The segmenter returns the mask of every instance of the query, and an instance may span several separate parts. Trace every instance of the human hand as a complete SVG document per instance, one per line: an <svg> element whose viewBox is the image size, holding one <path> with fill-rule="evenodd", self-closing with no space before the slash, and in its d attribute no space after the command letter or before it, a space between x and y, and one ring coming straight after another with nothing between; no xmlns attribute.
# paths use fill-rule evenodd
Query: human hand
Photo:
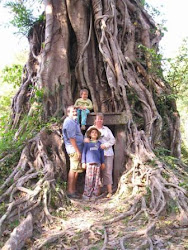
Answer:
<svg viewBox="0 0 188 250"><path fill-rule="evenodd" d="M101 170L104 170L105 168L105 164L103 162L101 165Z"/></svg>
<svg viewBox="0 0 188 250"><path fill-rule="evenodd" d="M105 149L106 148L105 144L101 144L100 148L101 146L101 149Z"/></svg>
<svg viewBox="0 0 188 250"><path fill-rule="evenodd" d="M91 142L90 141L90 139L88 138L84 138L84 142L87 143Z"/></svg>
<svg viewBox="0 0 188 250"><path fill-rule="evenodd" d="M78 149L76 152L77 154L78 160L81 160L81 153Z"/></svg>
<svg viewBox="0 0 188 250"><path fill-rule="evenodd" d="M82 163L82 168L85 169L86 169L86 163Z"/></svg>

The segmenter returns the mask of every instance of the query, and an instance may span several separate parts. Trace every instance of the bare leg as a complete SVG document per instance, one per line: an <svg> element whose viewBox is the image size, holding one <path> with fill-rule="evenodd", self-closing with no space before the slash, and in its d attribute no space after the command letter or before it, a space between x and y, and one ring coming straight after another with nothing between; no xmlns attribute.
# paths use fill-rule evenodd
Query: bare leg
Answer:
<svg viewBox="0 0 188 250"><path fill-rule="evenodd" d="M70 170L68 176L68 193L71 194L75 193L76 189L76 181L77 183L78 173L76 172L72 172L74 171Z"/></svg>
<svg viewBox="0 0 188 250"><path fill-rule="evenodd" d="M76 191L76 185L78 177L78 172L74 172L74 181L73 186L74 194Z"/></svg>
<svg viewBox="0 0 188 250"><path fill-rule="evenodd" d="M113 185L109 184L107 186L108 195L107 193L107 198L110 198L112 195L112 186Z"/></svg>
<svg viewBox="0 0 188 250"><path fill-rule="evenodd" d="M107 189L108 193L112 193L112 185L110 183L108 186L107 184Z"/></svg>

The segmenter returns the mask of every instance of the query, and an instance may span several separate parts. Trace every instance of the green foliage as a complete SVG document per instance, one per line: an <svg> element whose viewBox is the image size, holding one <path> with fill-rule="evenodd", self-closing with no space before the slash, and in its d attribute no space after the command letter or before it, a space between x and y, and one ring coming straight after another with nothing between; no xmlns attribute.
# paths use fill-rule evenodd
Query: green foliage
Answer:
<svg viewBox="0 0 188 250"><path fill-rule="evenodd" d="M147 10L153 18L160 16L161 14L158 8L154 7L148 3L146 3L150 1L141 0L142 5L144 5Z"/></svg>
<svg viewBox="0 0 188 250"><path fill-rule="evenodd" d="M39 14L40 11L41 13L41 6L42 8L41 1L37 0L30 1L28 0L23 1L17 0L13 1L6 2L4 6L10 9L10 11L14 14L12 15L13 17L11 21L10 19L10 24L11 24L18 29L18 34L23 34L21 35L27 36L29 31L33 26L35 22L39 20L39 21L44 19L44 16Z"/></svg>
<svg viewBox="0 0 188 250"><path fill-rule="evenodd" d="M172 101L176 100L177 99L177 95L174 93L168 94L164 93L159 95L161 96L156 95L155 91L153 94L153 95L156 106L162 118L163 116L163 119L166 114L166 111L172 112L171 106ZM165 120L163 123L163 128L165 125Z"/></svg>
<svg viewBox="0 0 188 250"><path fill-rule="evenodd" d="M10 66L7 66L3 69L1 73L0 92L0 138L5 132L7 125L9 121L10 114L11 108L10 110L11 104L11 100L15 93L17 89L20 85L21 79L22 70L22 66L18 64L14 64Z"/></svg>
<svg viewBox="0 0 188 250"><path fill-rule="evenodd" d="M188 164L188 148L183 141L181 149L182 156L182 160L187 166ZM183 136L185 135L184 133Z"/></svg>
<svg viewBox="0 0 188 250"><path fill-rule="evenodd" d="M11 173L12 169L17 163L19 159L21 152L27 141L36 135L44 125L40 118L41 116L41 105L36 104L32 116L25 115L22 119L20 126L22 133L19 135L16 130L12 129L8 129L8 120L10 113L10 103L12 92L7 92L7 97L4 96L0 98L1 110L0 133L0 158L2 158L6 155L10 156L5 160L1 166L0 177L0 183ZM10 84L10 90L13 85L10 80L9 86ZM10 77L7 73L7 79Z"/></svg>
<svg viewBox="0 0 188 250"><path fill-rule="evenodd" d="M18 86L20 86L22 73L23 67L22 65L17 64L13 64L10 66L6 66L2 71L2 79L3 83L6 83L12 85L15 89Z"/></svg>
<svg viewBox="0 0 188 250"><path fill-rule="evenodd" d="M0 185L4 180L11 172L13 167L17 164L22 150L26 143L38 133L42 128L46 127L50 132L51 128L51 124L55 122L61 122L53 117L48 122L44 123L41 118L43 90L36 90L36 94L31 102L32 106L32 115L27 114L23 116L19 126L21 132L19 135L18 131L11 129L7 129L8 123L7 116L3 117L1 115L0 130L0 158L2 158L8 154L9 156L3 163L1 166L0 177ZM4 105L5 113L8 108L6 105L10 105L10 96L8 101ZM0 99L1 104L4 97Z"/></svg>
<svg viewBox="0 0 188 250"><path fill-rule="evenodd" d="M165 27L166 22L167 21L163 19L164 17L164 13L162 9L163 5L161 5L157 4L157 1L154 5L154 3L151 5L149 0L145 0L145 2L144 6L147 11L152 17L154 19L158 30L160 30L160 33L163 37L164 35L164 34L167 30L166 25ZM155 4L155 8L154 6Z"/></svg>
<svg viewBox="0 0 188 250"><path fill-rule="evenodd" d="M167 74L166 78L172 87L174 91L178 96L178 97L183 98L187 105L188 103L188 99L186 98L188 93L188 87L187 83L188 79L188 39L185 39L183 42L182 46L180 47L178 55L173 59L169 59L169 64L170 68Z"/></svg>
<svg viewBox="0 0 188 250"><path fill-rule="evenodd" d="M183 155L182 157L185 162L188 162L188 124L187 120L188 108L188 83L187 85L188 79L188 38L185 38L183 42L181 47L180 48L177 56L173 59L169 59L168 61L168 65L167 65L169 69L166 75L166 79L169 83L172 88L174 96L176 96L177 102L177 107L180 114L181 120L181 126L182 140L183 142L182 147L182 151Z"/></svg>
<svg viewBox="0 0 188 250"><path fill-rule="evenodd" d="M169 174L165 173L167 172L162 172L162 176L164 179L169 180L169 176L170 178Z"/></svg>
<svg viewBox="0 0 188 250"><path fill-rule="evenodd" d="M13 165L14 167L16 163L17 163L20 156L21 146L24 142L16 141L14 139L15 131L13 130L9 130L8 127L11 110L11 100L20 84L21 80L22 66L19 64L14 64L10 66L7 66L3 69L1 73L0 92L0 158L2 158L6 155L8 154L10 156L1 164L0 179L0 184L2 184L3 180L11 173Z"/></svg>
<svg viewBox="0 0 188 250"><path fill-rule="evenodd" d="M146 190L147 192L145 196L146 204L149 206L151 199L151 191L149 187L147 185Z"/></svg>
<svg viewBox="0 0 188 250"><path fill-rule="evenodd" d="M11 230L12 230L20 224L20 221L18 220L14 220L14 221L10 223L8 227L10 231Z"/></svg>
<svg viewBox="0 0 188 250"><path fill-rule="evenodd" d="M14 13L14 17L13 18L10 22L13 26L18 28L20 34L27 35L29 30L32 26L35 21L36 21L36 18L34 18L31 10L26 8L26 6L22 3L24 2L9 2L5 4L5 7L7 7Z"/></svg>
<svg viewBox="0 0 188 250"><path fill-rule="evenodd" d="M102 249L103 243L101 240L100 242L99 242L94 246L91 247L90 250L97 250Z"/></svg>
<svg viewBox="0 0 188 250"><path fill-rule="evenodd" d="M179 186L182 187L188 191L188 180L187 180L184 182L179 183Z"/></svg>
<svg viewBox="0 0 188 250"><path fill-rule="evenodd" d="M20 157L21 151L23 148L24 144L24 140L17 140L19 141L14 140L14 132L16 132L12 130L8 130L2 137L1 135L0 146L0 158L2 158L6 155L8 155L8 156L3 162L1 165L0 178L0 186L9 174L10 175L14 166L16 165Z"/></svg>
<svg viewBox="0 0 188 250"><path fill-rule="evenodd" d="M156 50L152 48L151 49L141 44L139 44L138 46L138 50L139 48L146 56L150 61L151 64L149 68L148 69L148 73L154 73L158 75L160 76L158 77L162 77L162 72L163 72L161 68L161 62L163 59L162 55L156 52ZM146 63L144 62L140 61L142 62L140 63Z"/></svg>
<svg viewBox="0 0 188 250"><path fill-rule="evenodd" d="M140 0L141 5L144 6L145 4L145 0Z"/></svg>
<svg viewBox="0 0 188 250"><path fill-rule="evenodd" d="M175 200L172 199L168 201L167 212L169 214L177 214L179 211L177 203Z"/></svg>
<svg viewBox="0 0 188 250"><path fill-rule="evenodd" d="M4 214L6 210L6 206L4 202L1 202L0 207L0 215L3 215Z"/></svg>
<svg viewBox="0 0 188 250"><path fill-rule="evenodd" d="M167 165L173 169L177 166L178 159L170 155L170 153L171 151L167 149L162 147L159 147L154 150L154 151L156 155L156 157L157 155L160 160L161 158L161 161L165 162Z"/></svg>
<svg viewBox="0 0 188 250"><path fill-rule="evenodd" d="M10 110L11 100L10 96L3 96L1 97L0 98L0 137L1 139L1 134L3 134L5 130L6 125L7 125L10 114Z"/></svg>

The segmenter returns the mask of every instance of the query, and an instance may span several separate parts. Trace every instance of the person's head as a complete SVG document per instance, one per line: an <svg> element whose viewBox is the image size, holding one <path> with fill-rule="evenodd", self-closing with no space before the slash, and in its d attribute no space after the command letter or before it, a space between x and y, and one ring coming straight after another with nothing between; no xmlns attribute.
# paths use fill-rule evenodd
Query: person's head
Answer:
<svg viewBox="0 0 188 250"><path fill-rule="evenodd" d="M80 91L80 97L85 100L88 98L88 90L87 89L83 89L81 90Z"/></svg>
<svg viewBox="0 0 188 250"><path fill-rule="evenodd" d="M72 105L70 106L68 106L67 109L67 116L71 118L76 118L77 117L77 113L76 108Z"/></svg>
<svg viewBox="0 0 188 250"><path fill-rule="evenodd" d="M94 124L97 128L101 128L103 126L104 118L103 114L101 113L97 113L96 116L94 123Z"/></svg>
<svg viewBox="0 0 188 250"><path fill-rule="evenodd" d="M100 138L101 134L101 132L95 127L93 126L89 128L86 133L86 136L92 140L98 140Z"/></svg>

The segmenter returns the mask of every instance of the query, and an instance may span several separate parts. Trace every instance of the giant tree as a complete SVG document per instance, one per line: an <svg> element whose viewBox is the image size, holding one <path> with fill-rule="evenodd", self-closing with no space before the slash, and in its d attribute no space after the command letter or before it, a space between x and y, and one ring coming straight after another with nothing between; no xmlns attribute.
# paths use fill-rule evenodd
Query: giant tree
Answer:
<svg viewBox="0 0 188 250"><path fill-rule="evenodd" d="M148 234L155 226L158 216L167 209L169 200L175 201L183 224L187 219L188 209L186 191L179 185L179 181L173 172L169 171L165 163L157 157L156 152L159 147L165 149L171 157L175 157L180 160L181 154L181 146L179 125L180 121L175 101L171 96L171 89L168 83L164 81L161 71L160 57L158 53L158 47L162 34L159 28L144 8L139 0L45 0L45 11L42 18L34 22L28 33L28 39L30 46L29 58L24 68L21 87L12 101L12 109L11 128L16 129L15 140L27 129L28 123L27 117L31 117L37 114L41 122L48 123L53 118L60 118L64 119L66 107L74 103L79 94L80 88L88 88L94 107L94 112L113 113L126 113L126 123L115 131L117 152L121 154L121 161L116 161L116 168L121 169L116 193L117 197L125 195L129 186L129 202L131 197L130 207L124 216L131 216L135 218L143 212L148 216L148 229L137 235L144 236L152 248L152 241ZM56 190L55 185L59 174L66 182L67 169L66 156L62 148L61 131L61 125L56 123L47 128L45 127L31 139L27 143L22 152L18 163L11 174L2 184L1 202L9 199L9 204L7 210L0 220L0 226L3 227L3 222L15 218L20 213L25 215L31 212L37 218L42 214L48 220L52 220L53 216L49 212L49 201L52 192L62 201L66 202L66 195L63 189ZM34 218L30 214L24 222L32 225ZM37 216L35 211L40 211Z"/></svg>

